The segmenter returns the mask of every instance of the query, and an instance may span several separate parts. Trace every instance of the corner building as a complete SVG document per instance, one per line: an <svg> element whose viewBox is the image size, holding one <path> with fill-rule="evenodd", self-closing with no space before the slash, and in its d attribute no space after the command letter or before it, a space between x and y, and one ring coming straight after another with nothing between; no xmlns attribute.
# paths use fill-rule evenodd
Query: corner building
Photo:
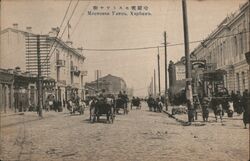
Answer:
<svg viewBox="0 0 250 161"><path fill-rule="evenodd" d="M250 74L249 67L246 61L245 54L250 51L250 7L249 1L244 4L240 6L238 10L225 18L218 26L199 46L195 48L191 54L195 55L197 59L201 60L205 60L210 69L215 71L218 70L223 70L227 73L224 76L224 85L228 90L229 92L234 91L240 91L241 93L246 89L250 90L249 87L249 80Z"/></svg>

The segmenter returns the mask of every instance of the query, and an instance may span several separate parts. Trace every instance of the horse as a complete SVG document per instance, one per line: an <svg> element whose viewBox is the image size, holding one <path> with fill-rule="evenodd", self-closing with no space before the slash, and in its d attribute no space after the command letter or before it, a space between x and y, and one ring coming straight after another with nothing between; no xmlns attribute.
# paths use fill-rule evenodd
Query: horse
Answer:
<svg viewBox="0 0 250 161"><path fill-rule="evenodd" d="M95 100L91 101L90 108L90 120L91 122L95 122L97 119L97 123L100 119L101 114L102 115L106 115L107 119L107 123L108 121L110 124L110 119L111 117L111 122L112 124L114 120L114 112L113 108L114 108L113 100L111 98L107 98L104 100Z"/></svg>
<svg viewBox="0 0 250 161"><path fill-rule="evenodd" d="M76 111L79 112L80 115L84 114L84 107L80 105L79 104L79 103L71 101L73 100L68 100L70 101L67 101L67 108L70 112L70 114L75 114Z"/></svg>
<svg viewBox="0 0 250 161"><path fill-rule="evenodd" d="M131 109L132 111L132 107L135 106L137 110L138 109L141 109L141 103L139 98L134 98L133 96L133 99L131 101Z"/></svg>
<svg viewBox="0 0 250 161"><path fill-rule="evenodd" d="M162 112L163 106L163 102L160 100L158 103L158 108L159 112Z"/></svg>

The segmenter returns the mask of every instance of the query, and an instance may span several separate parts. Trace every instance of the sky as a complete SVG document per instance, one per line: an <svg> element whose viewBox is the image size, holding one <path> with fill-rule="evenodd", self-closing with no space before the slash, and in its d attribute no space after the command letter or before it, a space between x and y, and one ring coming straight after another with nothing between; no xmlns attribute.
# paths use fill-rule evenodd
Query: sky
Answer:
<svg viewBox="0 0 250 161"><path fill-rule="evenodd" d="M78 4L70 21L71 28L69 29L70 38L73 42L73 47L83 47L83 49L117 49L153 47L162 46L164 41L163 32L167 31L167 42L171 45L184 42L182 9L181 0L140 0L136 1L108 0L101 1L73 0L61 29L59 36L62 32L73 11L74 7ZM94 80L94 75L96 69L101 70L102 76L109 74L121 77L126 81L128 87L134 88L134 94L140 96L146 95L154 70L157 69L157 48L142 50L104 51L92 51L84 50L83 53L86 58L84 66L88 73L84 80L87 82ZM59 27L69 4L71 0L2 0L1 9L1 29L12 27L12 23L18 23L18 29L25 30L26 26L31 26L33 33L40 34L46 34L50 31L52 27ZM187 0L188 25L189 29L189 41L203 40L214 30L225 17L238 9L240 4L247 2L247 0ZM167 49L167 59L176 62L184 55L184 44L177 46L169 46ZM143 12L151 13L147 16L131 16L129 11L133 11L131 6L143 6ZM164 48L160 48L161 84L162 91L164 88ZM96 12L125 12L128 16L98 15L89 15L87 11ZM200 44L190 44L190 52ZM67 29L62 38L63 40L67 40ZM95 6L99 9L94 10ZM125 7L129 7L128 11Z"/></svg>

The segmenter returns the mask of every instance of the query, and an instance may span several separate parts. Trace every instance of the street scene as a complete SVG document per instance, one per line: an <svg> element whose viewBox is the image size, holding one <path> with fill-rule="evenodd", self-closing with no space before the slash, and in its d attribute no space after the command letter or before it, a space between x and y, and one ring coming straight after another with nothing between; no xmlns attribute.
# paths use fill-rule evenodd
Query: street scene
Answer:
<svg viewBox="0 0 250 161"><path fill-rule="evenodd" d="M2 157L3 160L53 160L57 161L66 160L117 160L124 161L131 160L135 161L144 160L176 160L181 161L188 160L202 160L213 161L217 160L242 161L248 160L249 148L247 130L242 128L242 116L237 116L230 118L225 117L223 123L215 121L215 117L209 117L209 122L204 124L200 121L191 126L185 126L175 120L164 113L154 112L150 112L146 104L142 102L142 108L129 111L128 115L117 115L113 124L107 124L105 118L101 118L99 123L90 124L88 111L82 115L71 115L67 112L64 113L50 112L46 114L44 119L39 119L35 113L27 112L23 115L8 116L2 118ZM187 115L180 115L179 119L186 119ZM198 115L198 119L201 120L202 115Z"/></svg>
<svg viewBox="0 0 250 161"><path fill-rule="evenodd" d="M210 1L202 0L128 1L49 0L28 1L24 0L1 0L0 5L1 29L0 62L0 161L131 161L182 161L186 160L199 161L250 161L250 15L250 0L232 0Z"/></svg>

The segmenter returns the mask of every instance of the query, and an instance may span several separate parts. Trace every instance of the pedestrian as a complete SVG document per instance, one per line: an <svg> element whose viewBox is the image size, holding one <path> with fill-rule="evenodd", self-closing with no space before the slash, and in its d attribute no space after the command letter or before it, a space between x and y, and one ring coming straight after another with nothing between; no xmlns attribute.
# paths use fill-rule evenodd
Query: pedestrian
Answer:
<svg viewBox="0 0 250 161"><path fill-rule="evenodd" d="M202 114L203 120L204 122L208 122L209 112L209 108L208 110L209 104L209 99L206 97L204 97L202 101Z"/></svg>
<svg viewBox="0 0 250 161"><path fill-rule="evenodd" d="M236 111L239 115L242 114L242 109L243 111L242 106L242 100L243 102L242 97L239 90L238 92L237 90L236 101Z"/></svg>
<svg viewBox="0 0 250 161"><path fill-rule="evenodd" d="M243 121L245 128L244 126L245 130L247 128L246 125L250 123L250 97L249 99L250 95L249 93L246 89L243 93L242 101L243 107Z"/></svg>

